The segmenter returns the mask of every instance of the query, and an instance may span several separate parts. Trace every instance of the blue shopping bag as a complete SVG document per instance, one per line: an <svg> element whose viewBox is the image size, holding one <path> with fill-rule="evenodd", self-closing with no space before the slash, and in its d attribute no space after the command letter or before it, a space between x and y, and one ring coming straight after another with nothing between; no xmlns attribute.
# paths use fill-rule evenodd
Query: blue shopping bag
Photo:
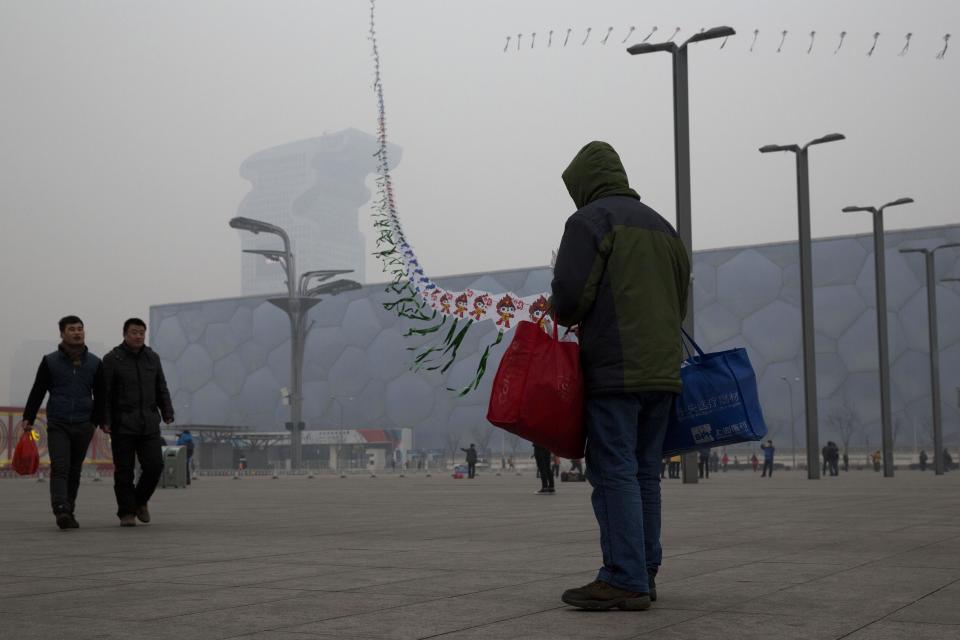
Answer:
<svg viewBox="0 0 960 640"><path fill-rule="evenodd" d="M682 362L680 373L683 387L675 402L663 446L664 457L707 447L725 446L742 442L762 440L768 432L763 416L757 389L756 378L745 349L741 348L706 354L684 330L683 335L697 351Z"/></svg>

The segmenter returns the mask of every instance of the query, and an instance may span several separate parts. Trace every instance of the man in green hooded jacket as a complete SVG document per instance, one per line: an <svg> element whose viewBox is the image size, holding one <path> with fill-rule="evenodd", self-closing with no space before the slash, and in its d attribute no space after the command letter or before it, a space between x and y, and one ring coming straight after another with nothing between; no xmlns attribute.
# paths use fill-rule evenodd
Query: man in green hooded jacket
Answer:
<svg viewBox="0 0 960 640"><path fill-rule="evenodd" d="M562 598L567 604L588 609L646 609L656 597L654 578L662 560L660 541L660 469L663 441L671 408L681 388L679 371L682 358L681 323L685 315L690 277L689 257L675 229L631 189L620 158L608 143L593 141L582 148L561 176L578 210L568 219L555 263L551 303L558 322L565 326L579 325L581 361L586 390L587 474L593 487L592 504L600 527L603 564L594 583L565 591Z"/></svg>

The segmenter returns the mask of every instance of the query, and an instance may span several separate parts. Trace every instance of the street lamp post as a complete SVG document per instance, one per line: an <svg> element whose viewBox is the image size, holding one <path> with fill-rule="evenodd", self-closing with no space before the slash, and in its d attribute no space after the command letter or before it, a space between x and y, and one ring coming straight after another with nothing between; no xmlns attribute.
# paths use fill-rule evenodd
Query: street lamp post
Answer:
<svg viewBox="0 0 960 640"><path fill-rule="evenodd" d="M932 414L934 434L934 468L936 476L944 473L942 425L940 400L939 355L937 320L936 296L935 257L936 252L944 248L960 247L960 242L953 242L941 245L931 249L922 248L908 249L901 249L899 253L922 253L925 258L927 295L928 301L928 327L930 358L930 371L932 399Z"/></svg>
<svg viewBox="0 0 960 640"><path fill-rule="evenodd" d="M732 27L722 26L708 29L694 35L678 46L676 42L640 43L627 48L628 54L637 55L660 51L667 51L672 55L674 124L676 221L677 231L686 249L691 267L693 263L692 240L689 111L688 71L688 44L735 35L735 31ZM684 455L683 483L697 483L696 452ZM682 325L689 335L694 336L694 319L693 288L689 287L686 317Z"/></svg>
<svg viewBox="0 0 960 640"><path fill-rule="evenodd" d="M801 147L795 144L787 145L765 145L758 150L762 153L789 151L796 154L797 191L798 207L800 274L803 351L803 367L806 429L807 469L808 479L816 479L820 477L818 433L818 424L815 355L815 335L813 313L812 254L812 243L810 225L810 212L808 150L810 146L846 139L844 135L835 133L812 140Z"/></svg>
<svg viewBox="0 0 960 640"><path fill-rule="evenodd" d="M793 469L797 470L796 455L796 448L795 431L794 416L793 395L792 386L786 376L781 376L781 379L787 384L789 392L790 424L792 455L792 461ZM794 378L795 381L799 381L799 378Z"/></svg>
<svg viewBox="0 0 960 640"><path fill-rule="evenodd" d="M846 213L867 212L872 213L875 266L875 278L877 313L879 373L881 406L883 469L884 477L894 477L894 444L891 414L890 378L885 271L885 251L883 217L883 212L887 207L896 206L915 202L912 198L901 198L878 207L866 206L847 206L841 210Z"/></svg>
<svg viewBox="0 0 960 640"><path fill-rule="evenodd" d="M302 275L298 282L294 255L291 250L291 243L287 232L276 225L245 217L234 217L229 222L230 227L255 234L264 233L275 235L282 239L284 247L282 251L259 249L244 250L244 252L263 256L269 260L279 262L284 269L287 287L287 296L271 298L267 301L284 311L288 316L291 329L291 386L289 394L291 443L291 465L295 470L302 467L302 431L305 427L302 417L302 375L305 344L309 328L306 324L306 318L310 309L322 300L316 296L323 294L335 294L343 291L360 288L360 284L347 280L338 280L306 291L306 286L311 279L319 278L323 281L335 275L350 272L342 270L310 271Z"/></svg>

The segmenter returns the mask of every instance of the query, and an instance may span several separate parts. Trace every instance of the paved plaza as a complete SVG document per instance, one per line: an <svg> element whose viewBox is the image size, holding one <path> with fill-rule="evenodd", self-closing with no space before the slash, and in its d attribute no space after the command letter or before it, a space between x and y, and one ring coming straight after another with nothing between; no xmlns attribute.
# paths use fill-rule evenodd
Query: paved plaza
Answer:
<svg viewBox="0 0 960 640"><path fill-rule="evenodd" d="M869 470L808 482L799 473L781 472L768 481L749 471L718 473L696 486L664 481L664 562L658 582L659 600L649 611L593 613L566 608L558 599L563 589L592 581L600 557L587 484L561 483L555 496L534 495L538 481L528 472L521 476L484 474L472 481L445 476L369 477L203 478L185 490L159 490L151 505L154 523L123 530L116 525L111 482L83 480L78 507L79 530L58 531L48 510L47 485L30 479L0 480L0 639L246 639L266 640L442 638L446 640L689 638L848 638L852 640L960 638L960 475L901 471L890 481Z"/></svg>

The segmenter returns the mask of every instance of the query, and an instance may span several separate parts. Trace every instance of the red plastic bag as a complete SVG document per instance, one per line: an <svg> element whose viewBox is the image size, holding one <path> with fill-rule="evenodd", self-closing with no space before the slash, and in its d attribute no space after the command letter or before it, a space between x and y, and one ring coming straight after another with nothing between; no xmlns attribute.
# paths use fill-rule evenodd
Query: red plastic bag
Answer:
<svg viewBox="0 0 960 640"><path fill-rule="evenodd" d="M39 454L32 431L24 431L20 438L15 450L11 463L12 468L20 475L30 475L35 474L39 466Z"/></svg>
<svg viewBox="0 0 960 640"><path fill-rule="evenodd" d="M487 415L489 422L549 450L560 457L575 459L583 457L586 437L583 415L583 383L579 360L579 345L574 342L561 342L557 336L557 328L555 322L552 337L543 331L537 324L522 320L518 325L512 342L503 357L494 380Z"/></svg>

